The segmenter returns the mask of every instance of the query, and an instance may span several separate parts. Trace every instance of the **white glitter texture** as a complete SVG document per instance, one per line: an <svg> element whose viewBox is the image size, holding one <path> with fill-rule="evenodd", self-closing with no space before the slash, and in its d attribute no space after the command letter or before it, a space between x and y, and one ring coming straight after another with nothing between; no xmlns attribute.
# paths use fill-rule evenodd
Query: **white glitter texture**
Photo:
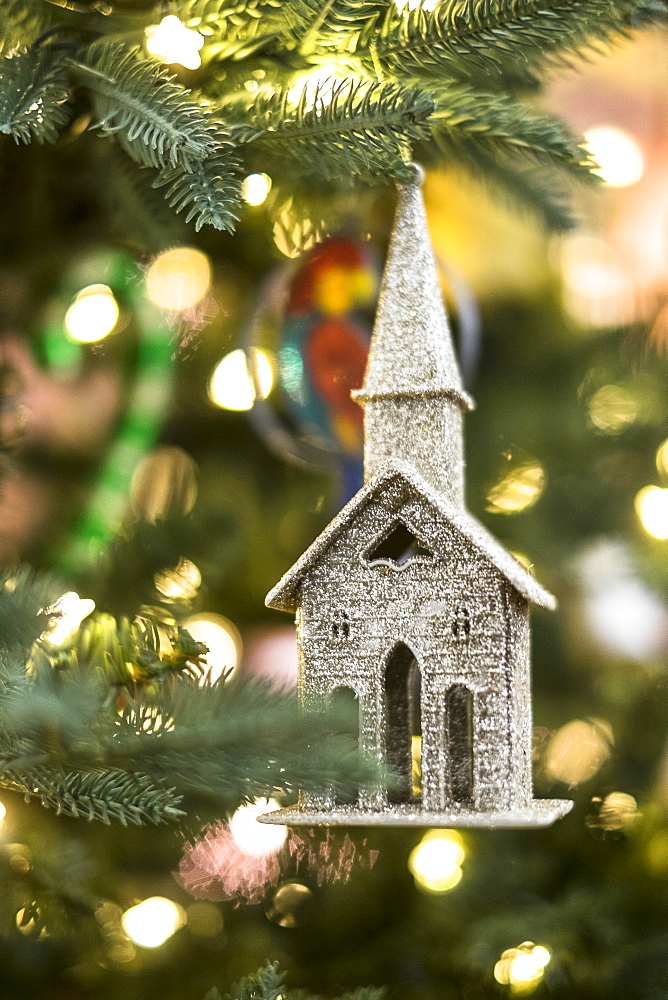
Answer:
<svg viewBox="0 0 668 1000"><path fill-rule="evenodd" d="M297 807L264 816L260 821L304 825L380 825L522 827L547 826L572 808L570 801L532 799L529 602L554 609L555 599L464 509L462 413L474 405L463 389L441 295L436 265L427 229L420 180L401 186L364 385L355 396L365 408L365 485L267 596L268 606L296 613L299 650L299 691L304 704L324 710L337 689L354 691L359 703L361 747L400 775L400 786L361 788L355 802L337 803L332 794L302 794ZM420 745L421 781L415 786L415 744Z"/></svg>

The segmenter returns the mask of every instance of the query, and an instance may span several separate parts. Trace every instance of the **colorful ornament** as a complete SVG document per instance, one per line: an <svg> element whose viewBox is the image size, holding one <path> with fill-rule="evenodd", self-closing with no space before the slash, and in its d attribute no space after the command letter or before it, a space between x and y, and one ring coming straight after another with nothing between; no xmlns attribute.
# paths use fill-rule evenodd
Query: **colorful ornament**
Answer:
<svg viewBox="0 0 668 1000"><path fill-rule="evenodd" d="M263 822L297 824L534 827L549 825L571 809L570 801L532 799L529 604L554 609L555 599L465 510L462 416L474 404L463 390L443 304L418 180L400 187L398 206L364 384L355 397L364 406L365 484L266 598L269 607L296 612L300 655L299 682L301 697L309 707L324 709L335 699L357 699L361 749L387 764L399 782L360 789L355 801L337 802L333 794L301 794L298 807L263 816Z"/></svg>

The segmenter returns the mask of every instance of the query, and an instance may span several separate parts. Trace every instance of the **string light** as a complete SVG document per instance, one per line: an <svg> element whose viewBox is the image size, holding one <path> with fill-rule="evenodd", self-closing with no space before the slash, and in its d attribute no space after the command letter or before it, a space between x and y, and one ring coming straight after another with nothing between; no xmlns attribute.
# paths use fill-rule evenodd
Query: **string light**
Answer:
<svg viewBox="0 0 668 1000"><path fill-rule="evenodd" d="M241 654L242 642L239 632L232 622L222 616L215 614L199 614L185 620L184 625L196 641L204 643L209 649L204 662L208 668L202 678L201 683L214 683L224 673L228 676L236 670Z"/></svg>
<svg viewBox="0 0 668 1000"><path fill-rule="evenodd" d="M48 613L57 615L50 627L43 636L53 645L62 645L79 627L84 618L91 614L95 607L95 601L88 599L83 599L75 592L67 592L53 605L48 609Z"/></svg>
<svg viewBox="0 0 668 1000"><path fill-rule="evenodd" d="M503 985L510 985L512 992L523 993L531 992L543 977L545 969L551 960L551 952L545 947L529 941L523 943L517 948L509 949L503 952L494 969L494 976L497 982Z"/></svg>
<svg viewBox="0 0 668 1000"><path fill-rule="evenodd" d="M0 825L3 823L6 816L7 811L5 806L4 803L0 802Z"/></svg>
<svg viewBox="0 0 668 1000"><path fill-rule="evenodd" d="M635 509L643 527L647 533L660 540L668 539L668 489L663 489L654 485L648 485L639 491L635 499Z"/></svg>
<svg viewBox="0 0 668 1000"><path fill-rule="evenodd" d="M595 808L595 813L586 818L586 824L589 828L611 831L627 830L637 821L641 814L634 796L623 792L612 792L602 799L598 797L592 799L592 804Z"/></svg>
<svg viewBox="0 0 668 1000"><path fill-rule="evenodd" d="M182 558L174 569L166 569L155 574L154 581L156 588L163 596L173 600L193 600L202 581L201 574L197 566L189 560Z"/></svg>
<svg viewBox="0 0 668 1000"><path fill-rule="evenodd" d="M110 334L116 326L120 313L118 305L111 289L105 284L93 284L82 289L74 298L65 315L65 328L69 337L79 343L91 343L99 341Z"/></svg>
<svg viewBox="0 0 668 1000"><path fill-rule="evenodd" d="M409 858L408 866L418 886L430 892L439 893L452 889L460 882L463 874L461 865L465 857L464 843L460 834L453 830L433 830L426 834L412 852Z"/></svg>
<svg viewBox="0 0 668 1000"><path fill-rule="evenodd" d="M287 827L282 825L259 824L256 818L262 814L279 808L279 803L273 799L259 799L253 803L240 807L231 818L229 825L230 832L237 846L246 854L253 857L263 857L276 854L286 841L288 832Z"/></svg>
<svg viewBox="0 0 668 1000"><path fill-rule="evenodd" d="M211 264L207 255L194 247L184 246L165 251L157 256L150 266L146 275L146 289L149 299L160 308L176 312L183 311L194 307L202 300L209 290L212 278Z"/></svg>
<svg viewBox="0 0 668 1000"><path fill-rule="evenodd" d="M248 357L242 349L236 349L225 356L219 363L212 374L209 385L209 395L212 402L219 407L234 411L250 410L258 396L262 399L267 398L273 387L274 378L272 364L267 354L259 349L253 349L252 356L255 369L255 379L250 370Z"/></svg>
<svg viewBox="0 0 668 1000"><path fill-rule="evenodd" d="M272 187L272 179L265 173L254 173L247 176L242 183L241 194L244 201L251 206L259 206L265 201Z"/></svg>
<svg viewBox="0 0 668 1000"><path fill-rule="evenodd" d="M593 172L601 177L607 186L617 188L631 186L640 180L644 171L644 160L642 152L636 140L628 133L616 127L608 126L598 126L585 132L584 136L586 148L598 165Z"/></svg>
<svg viewBox="0 0 668 1000"><path fill-rule="evenodd" d="M668 476L668 441L666 439L658 449L656 455L656 465L659 472L664 475Z"/></svg>
<svg viewBox="0 0 668 1000"><path fill-rule="evenodd" d="M158 947L171 937L186 921L186 914L182 907L166 897L154 896L143 901L125 911L121 921L123 929L127 935L134 943L146 948L153 948Z"/></svg>
<svg viewBox="0 0 668 1000"><path fill-rule="evenodd" d="M338 64L332 63L295 75L293 84L288 91L288 100L294 103L298 103L304 94L307 103L314 101L317 95L318 102L326 104L330 102L337 88L349 78Z"/></svg>
<svg viewBox="0 0 668 1000"><path fill-rule="evenodd" d="M167 64L178 64L192 70L198 69L201 65L200 51L204 44L204 37L198 32L188 28L174 15L166 15L158 25L149 26L145 30L146 48L148 52Z"/></svg>
<svg viewBox="0 0 668 1000"><path fill-rule="evenodd" d="M544 767L547 776L552 779L564 782L570 786L574 786L593 777L611 755L611 747L614 741L611 726L603 720L593 719L588 721L574 720L560 728L552 737L547 747Z"/></svg>

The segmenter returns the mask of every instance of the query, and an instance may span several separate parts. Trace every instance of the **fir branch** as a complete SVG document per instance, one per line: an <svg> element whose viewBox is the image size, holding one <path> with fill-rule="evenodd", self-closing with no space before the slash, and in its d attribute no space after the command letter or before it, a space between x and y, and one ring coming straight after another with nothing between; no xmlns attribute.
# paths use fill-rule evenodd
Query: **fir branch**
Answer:
<svg viewBox="0 0 668 1000"><path fill-rule="evenodd" d="M567 170L580 178L595 182L599 179L591 171L593 164L586 149L581 146L565 122L555 116L537 110L510 95L482 92L460 84L440 82L431 89L437 103L437 109L431 118L439 149L450 159L458 159L463 153L472 160L480 151L488 156L495 153L507 156L528 158Z"/></svg>
<svg viewBox="0 0 668 1000"><path fill-rule="evenodd" d="M17 47L26 47L36 40L49 26L51 20L48 6L41 0L3 0L0 4L0 53L5 53Z"/></svg>
<svg viewBox="0 0 668 1000"><path fill-rule="evenodd" d="M58 815L101 821L108 826L113 819L125 826L129 824L140 825L148 823L156 824L174 820L186 814L178 807L182 800L172 788L161 787L144 775L127 773L108 769L82 772L68 772L63 769L40 767L12 770L4 766L0 772L0 787L23 794L26 799L37 798L45 808L54 809Z"/></svg>
<svg viewBox="0 0 668 1000"><path fill-rule="evenodd" d="M239 217L241 193L240 163L229 147L202 160L189 171L179 166L161 171L152 183L154 188L165 188L165 197L168 203L178 213L186 210L186 223L194 219L197 232L206 224L218 229L233 232Z"/></svg>
<svg viewBox="0 0 668 1000"><path fill-rule="evenodd" d="M328 99L324 97L326 90L319 86L311 99L308 86L304 87L296 108L291 103L288 90L258 101L250 112L250 127L256 130L251 140L261 144L266 154L289 160L293 171L298 174L317 173L329 180L345 174L368 177L372 175L405 176L411 144L425 135L427 121L433 110L432 100L421 91L348 79L335 84Z"/></svg>
<svg viewBox="0 0 668 1000"><path fill-rule="evenodd" d="M90 46L78 60L70 60L73 70L91 91L99 129L108 134L116 134L126 151L140 164L162 168L180 166L189 168L215 151L208 112L190 99L190 92L162 74L155 64L139 57L138 51L119 44L97 42Z"/></svg>
<svg viewBox="0 0 668 1000"><path fill-rule="evenodd" d="M368 41L378 21L390 8L386 0L315 0L289 0L284 9L286 19L291 29L300 53L309 55L316 51L353 51Z"/></svg>
<svg viewBox="0 0 668 1000"><path fill-rule="evenodd" d="M55 615L47 610L57 601L66 588L54 578L44 573L38 574L25 565L14 570L0 570L0 654L25 662L34 643L46 630ZM0 676L0 691L7 679Z"/></svg>
<svg viewBox="0 0 668 1000"><path fill-rule="evenodd" d="M185 3L172 4L170 8L186 26L212 38L208 51L209 58L241 60L257 54L288 33L288 25L281 0L248 0L244 2L224 0L186 0Z"/></svg>
<svg viewBox="0 0 668 1000"><path fill-rule="evenodd" d="M443 0L429 13L420 6L407 14L398 12L387 18L370 43L366 52L358 48L356 55L371 65L376 60L391 75L415 77L446 75L462 78L510 79L519 84L535 84L536 73L547 64L569 65L582 49L628 36L632 29L665 22L666 6L664 0L555 0L547 6L539 0Z"/></svg>
<svg viewBox="0 0 668 1000"><path fill-rule="evenodd" d="M9 54L3 58L0 64L0 132L12 136L16 143L28 143L32 140L53 142L57 139L59 131L67 122L69 115L67 101L70 95L66 71L63 65L55 60L50 50L34 47Z"/></svg>
<svg viewBox="0 0 668 1000"><path fill-rule="evenodd" d="M270 963L253 974L246 977L232 987L231 991L225 996L225 1000L321 1000L316 995L300 990L296 992L285 987L286 975L279 968L277 963ZM358 989L339 997L339 1000L383 1000L386 994L384 989L367 987ZM204 1000L221 1000L220 993L214 988L207 993Z"/></svg>

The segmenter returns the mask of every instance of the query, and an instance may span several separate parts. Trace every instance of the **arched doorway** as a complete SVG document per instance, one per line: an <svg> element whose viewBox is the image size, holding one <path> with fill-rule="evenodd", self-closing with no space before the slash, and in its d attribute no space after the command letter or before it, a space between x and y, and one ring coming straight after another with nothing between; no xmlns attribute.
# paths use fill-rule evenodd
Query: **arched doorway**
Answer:
<svg viewBox="0 0 668 1000"><path fill-rule="evenodd" d="M449 689L446 700L447 726L450 768L450 795L455 802L464 802L470 800L473 794L473 694L465 685L455 685Z"/></svg>
<svg viewBox="0 0 668 1000"><path fill-rule="evenodd" d="M399 643L392 651L386 663L384 681L385 715L385 744L387 764L399 778L398 785L388 790L388 801L395 803L405 803L421 797L419 777L421 762L421 677L418 663L412 651L404 643Z"/></svg>
<svg viewBox="0 0 668 1000"><path fill-rule="evenodd" d="M333 690L330 697L330 707L335 724L333 728L337 734L351 735L356 743L359 747L360 727L360 709L358 696L352 688L345 686L340 686ZM335 804L340 805L357 803L359 799L359 788L348 795L339 791L335 793Z"/></svg>

